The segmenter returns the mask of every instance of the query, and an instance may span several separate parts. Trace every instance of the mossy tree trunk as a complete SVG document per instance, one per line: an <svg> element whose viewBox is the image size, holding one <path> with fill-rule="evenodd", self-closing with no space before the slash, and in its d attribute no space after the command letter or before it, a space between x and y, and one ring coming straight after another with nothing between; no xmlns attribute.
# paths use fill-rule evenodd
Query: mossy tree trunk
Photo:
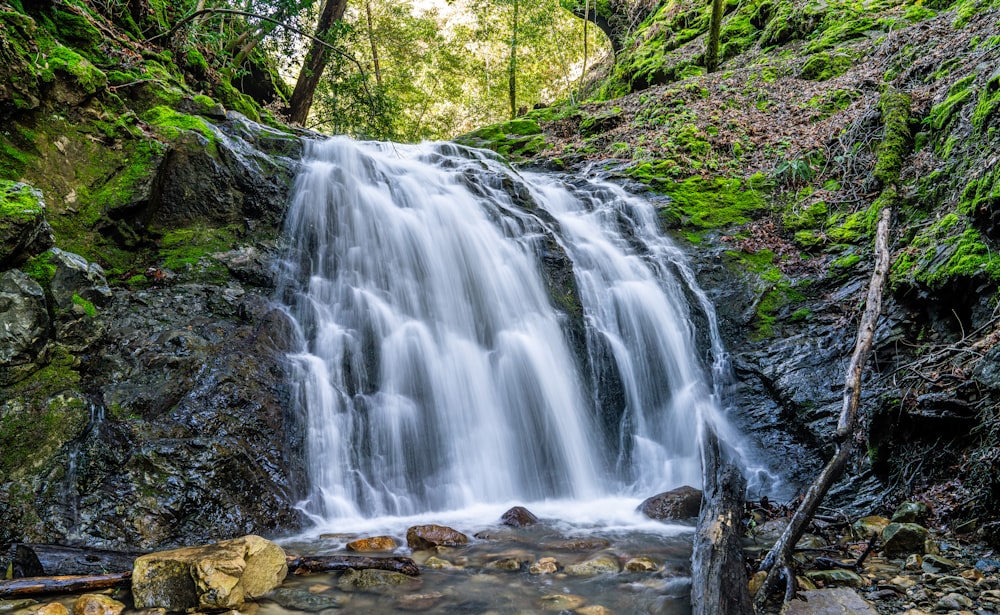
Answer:
<svg viewBox="0 0 1000 615"><path fill-rule="evenodd" d="M313 41L305 58L289 103L289 117L290 121L301 125L305 123L311 107L315 93L329 58L330 51L328 46ZM335 24L342 19L347 7L347 0L325 0L320 14L315 33L316 39L327 40Z"/></svg>
<svg viewBox="0 0 1000 615"><path fill-rule="evenodd" d="M520 0L512 0L512 7L511 34L509 65L508 70L508 90L510 109L510 116L513 120L517 115L517 98L516 94L517 88L516 82L517 66L517 54Z"/></svg>
<svg viewBox="0 0 1000 615"><path fill-rule="evenodd" d="M724 12L724 0L712 0L712 7L710 20L708 37L704 57L704 61L707 72L712 73L718 68L721 25Z"/></svg>

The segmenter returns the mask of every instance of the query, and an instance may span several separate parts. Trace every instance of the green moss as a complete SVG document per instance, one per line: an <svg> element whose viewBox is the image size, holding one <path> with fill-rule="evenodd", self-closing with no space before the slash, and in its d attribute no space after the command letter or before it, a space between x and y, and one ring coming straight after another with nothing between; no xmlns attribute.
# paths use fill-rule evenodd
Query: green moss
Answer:
<svg viewBox="0 0 1000 615"><path fill-rule="evenodd" d="M851 55L844 53L830 53L825 52L815 54L804 63L799 76L804 79L816 81L824 81L844 74L854 65L855 61Z"/></svg>
<svg viewBox="0 0 1000 615"><path fill-rule="evenodd" d="M752 215L764 209L765 203L755 192L746 190L742 181L736 179L691 177L681 181L676 181L653 174L656 168L653 163L644 163L630 169L628 175L650 185L656 190L670 197L670 202L661 213L666 218L676 220L677 224L699 230L723 228L748 222Z"/></svg>
<svg viewBox="0 0 1000 615"><path fill-rule="evenodd" d="M941 291L959 279L984 278L994 284L1000 281L1000 253L986 244L978 230L969 227L963 219L954 214L949 214L914 237L909 246L899 254L892 268L892 282L895 287L902 283L921 284L935 291Z"/></svg>
<svg viewBox="0 0 1000 615"><path fill-rule="evenodd" d="M178 135L180 130L186 130L195 132L203 136L213 145L217 142L218 138L204 119L198 116L183 114L165 106L158 106L149 110L141 116L143 120L159 128L162 135L169 139L175 139Z"/></svg>
<svg viewBox="0 0 1000 615"><path fill-rule="evenodd" d="M829 209L826 203L822 201L818 201L807 205L796 204L786 210L782 215L782 224L784 228L791 231L795 231L803 229L819 229L829 214Z"/></svg>
<svg viewBox="0 0 1000 615"><path fill-rule="evenodd" d="M490 149L505 156L514 157L530 157L543 150L546 146L545 138L536 120L528 118L520 118L511 121L490 125L456 138L455 142L466 146Z"/></svg>
<svg viewBox="0 0 1000 615"><path fill-rule="evenodd" d="M932 107L924 122L935 131L945 131L956 115L973 94L971 87L975 79L975 75L970 75L954 83L949 89L947 98L942 102Z"/></svg>
<svg viewBox="0 0 1000 615"><path fill-rule="evenodd" d="M159 242L159 255L163 267L176 273L185 273L203 280L222 280L229 276L225 266L210 256L215 253L231 250L236 242L238 231L236 227L229 226L218 228L208 228L204 227L172 229L164 233Z"/></svg>
<svg viewBox="0 0 1000 615"><path fill-rule="evenodd" d="M22 270L30 277L39 283L42 287L48 287L56 272L56 267L51 261L52 251L47 251L30 259L22 266Z"/></svg>
<svg viewBox="0 0 1000 615"><path fill-rule="evenodd" d="M76 85L87 94L93 94L107 86L107 76L82 56L66 47L57 46L47 52L46 63L41 74L43 81L50 82L54 79L55 72L59 71L72 77Z"/></svg>
<svg viewBox="0 0 1000 615"><path fill-rule="evenodd" d="M1000 109L1000 75L996 75L991 78L981 90L979 94L979 98L971 119L974 128L981 134L986 132L987 125Z"/></svg>
<svg viewBox="0 0 1000 615"><path fill-rule="evenodd" d="M199 78L204 78L208 74L209 68L206 59L198 49L192 47L187 50L185 55L186 67L192 74Z"/></svg>
<svg viewBox="0 0 1000 615"><path fill-rule="evenodd" d="M977 219L991 219L996 212L1000 211L1000 165L995 165L990 169L984 170L983 174L969 181L963 189L957 208L959 212L973 217Z"/></svg>
<svg viewBox="0 0 1000 615"><path fill-rule="evenodd" d="M86 316L92 318L96 316L97 312L96 308L93 303L85 299L78 294L74 293L71 300L74 305L80 307Z"/></svg>
<svg viewBox="0 0 1000 615"><path fill-rule="evenodd" d="M260 107L251 97L246 95L239 91L229 82L223 82L216 85L215 92L216 96L226 108L234 110L244 115L254 121L260 121Z"/></svg>
<svg viewBox="0 0 1000 615"><path fill-rule="evenodd" d="M861 257L855 253L851 253L840 257L831 262L830 266L831 270L846 270L852 268L861 261Z"/></svg>
<svg viewBox="0 0 1000 615"><path fill-rule="evenodd" d="M883 192L867 209L849 214L834 214L827 221L827 236L836 243L856 243L870 236L874 231L877 224L879 214L884 207L892 205L896 198L896 192L894 188L888 186Z"/></svg>
<svg viewBox="0 0 1000 615"><path fill-rule="evenodd" d="M909 149L911 141L911 134L909 126L911 100L910 95L891 89L883 93L879 102L884 128L883 137L877 149L877 160L873 175L884 187L895 184L898 180L904 159Z"/></svg>
<svg viewBox="0 0 1000 615"><path fill-rule="evenodd" d="M8 220L22 222L32 220L44 213L44 207L40 192L25 184L3 179L0 179L0 224Z"/></svg>
<svg viewBox="0 0 1000 615"><path fill-rule="evenodd" d="M813 53L833 47L841 43L863 36L865 32L873 28L875 24L874 19L862 9L854 10L852 6L845 15L835 11L828 13L824 23L825 27L817 38L809 43L806 48L808 52Z"/></svg>
<svg viewBox="0 0 1000 615"><path fill-rule="evenodd" d="M820 95L815 96L806 103L809 107L816 109L821 113L813 120L822 120L850 106L860 95L859 91L853 90L836 89Z"/></svg>

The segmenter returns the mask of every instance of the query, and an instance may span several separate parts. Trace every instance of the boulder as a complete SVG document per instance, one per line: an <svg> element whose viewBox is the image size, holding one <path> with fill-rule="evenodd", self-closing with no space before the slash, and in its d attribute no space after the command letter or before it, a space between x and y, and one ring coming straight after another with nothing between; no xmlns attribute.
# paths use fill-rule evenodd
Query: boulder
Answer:
<svg viewBox="0 0 1000 615"><path fill-rule="evenodd" d="M45 218L45 204L40 191L26 184L7 180L0 180L0 269L17 266L28 258L44 251L54 244L53 231Z"/></svg>
<svg viewBox="0 0 1000 615"><path fill-rule="evenodd" d="M799 593L797 598L787 603L782 613L786 615L877 615L877 611L853 590L846 588L807 590Z"/></svg>
<svg viewBox="0 0 1000 615"><path fill-rule="evenodd" d="M905 502L896 509L891 518L891 522L898 523L925 523L931 511L926 504L917 502Z"/></svg>
<svg viewBox="0 0 1000 615"><path fill-rule="evenodd" d="M410 548L415 550L424 549L430 549L439 546L446 546L451 547L465 545L468 541L468 537L464 534L446 526L427 524L429 525L414 526L409 528L406 535L407 543Z"/></svg>
<svg viewBox="0 0 1000 615"><path fill-rule="evenodd" d="M861 539L868 539L876 535L881 535L886 526L890 523L889 519L879 516L866 516L855 521L851 526L852 533L857 537Z"/></svg>
<svg viewBox="0 0 1000 615"><path fill-rule="evenodd" d="M398 545L394 538L387 536L374 536L376 537L363 538L346 543L346 548L351 551L360 552L383 552L392 551L396 549Z"/></svg>
<svg viewBox="0 0 1000 615"><path fill-rule="evenodd" d="M84 301L96 307L106 307L112 299L112 293L108 286L103 268L98 263L91 263L81 256L55 248L52 248L48 263L55 267L50 284L50 292L56 308L65 311L72 311L82 314L86 311Z"/></svg>
<svg viewBox="0 0 1000 615"><path fill-rule="evenodd" d="M85 594L78 597L74 604L72 609L73 615L120 615L125 608L125 604L103 594Z"/></svg>
<svg viewBox="0 0 1000 615"><path fill-rule="evenodd" d="M189 547L145 555L138 558L133 568L132 587L133 598L137 609L163 608L169 611L228 609L238 609L245 601L259 597L279 586L287 575L285 552L273 543L258 536L249 535L244 537L223 541L209 545Z"/></svg>
<svg viewBox="0 0 1000 615"><path fill-rule="evenodd" d="M521 527L530 526L539 523L539 518L525 508L520 506L515 506L504 512L501 518L501 522L505 525L512 527Z"/></svg>
<svg viewBox="0 0 1000 615"><path fill-rule="evenodd" d="M49 603L43 605L34 611L34 615L69 615L69 610L63 605L59 603Z"/></svg>
<svg viewBox="0 0 1000 615"><path fill-rule="evenodd" d="M885 553L890 556L924 552L924 544L928 534L928 530L919 525L912 523L890 523L881 534Z"/></svg>
<svg viewBox="0 0 1000 615"><path fill-rule="evenodd" d="M628 572L655 572L658 568L657 563L649 557L641 556L640 557L630 558L625 564L624 569Z"/></svg>
<svg viewBox="0 0 1000 615"><path fill-rule="evenodd" d="M602 554L580 563L566 566L564 570L566 574L573 576L594 576L602 574L616 574L621 571L617 557L609 554Z"/></svg>
<svg viewBox="0 0 1000 615"><path fill-rule="evenodd" d="M12 270L0 274L0 386L6 386L29 375L39 368L39 357L48 340L49 320L44 293L40 285L21 271Z"/></svg>
<svg viewBox="0 0 1000 615"><path fill-rule="evenodd" d="M638 510L648 517L657 520L678 520L695 518L699 514L702 498L702 491L689 486L684 486L650 497L641 503Z"/></svg>

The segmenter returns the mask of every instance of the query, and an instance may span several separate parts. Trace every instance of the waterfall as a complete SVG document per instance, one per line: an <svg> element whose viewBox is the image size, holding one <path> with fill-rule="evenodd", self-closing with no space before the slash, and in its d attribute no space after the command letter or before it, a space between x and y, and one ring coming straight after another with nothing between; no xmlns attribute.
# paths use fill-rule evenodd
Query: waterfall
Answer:
<svg viewBox="0 0 1000 615"><path fill-rule="evenodd" d="M679 250L658 232L654 206L611 185L561 181L553 177L512 171L489 154L449 144L396 145L336 139L311 143L295 186L286 226L288 242L280 296L298 327L301 349L291 356L294 401L307 419L311 491L302 508L317 520L415 514L492 503L650 495L669 488L701 482L698 447L703 420L721 421L711 371L723 358L712 311Z"/></svg>

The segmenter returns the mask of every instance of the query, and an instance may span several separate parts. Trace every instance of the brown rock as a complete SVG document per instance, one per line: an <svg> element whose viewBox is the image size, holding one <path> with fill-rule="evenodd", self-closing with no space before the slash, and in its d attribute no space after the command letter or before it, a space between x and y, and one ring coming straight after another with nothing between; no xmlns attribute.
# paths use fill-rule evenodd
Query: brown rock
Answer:
<svg viewBox="0 0 1000 615"><path fill-rule="evenodd" d="M73 606L73 615L120 615L125 608L124 604L106 595L100 594L84 594L77 598Z"/></svg>
<svg viewBox="0 0 1000 615"><path fill-rule="evenodd" d="M800 598L788 602L782 612L785 615L878 615L877 611L873 608L852 589L842 588L811 590L799 592Z"/></svg>
<svg viewBox="0 0 1000 615"><path fill-rule="evenodd" d="M346 549L357 552L386 552L395 550L399 545L392 537L386 536L376 536L374 537L364 538L352 541L346 544Z"/></svg>
<svg viewBox="0 0 1000 615"><path fill-rule="evenodd" d="M685 486L650 497L641 503L638 510L650 518L658 520L674 520L689 519L698 516L702 499L702 491L689 486Z"/></svg>
<svg viewBox="0 0 1000 615"><path fill-rule="evenodd" d="M535 575L550 574L554 573L558 571L558 563L556 559L552 557L544 557L529 566L529 574Z"/></svg>
<svg viewBox="0 0 1000 615"><path fill-rule="evenodd" d="M410 548L415 550L422 549L429 549L440 546L453 547L467 544L469 538L464 534L446 526L429 524L409 528L406 535L407 543Z"/></svg>
<svg viewBox="0 0 1000 615"><path fill-rule="evenodd" d="M69 615L68 609L63 605L59 603L50 603L42 606L34 611L34 615Z"/></svg>
<svg viewBox="0 0 1000 615"><path fill-rule="evenodd" d="M501 522L505 525L513 527L524 527L533 525L539 522L539 518L525 508L520 506L515 506L505 512L501 517Z"/></svg>

